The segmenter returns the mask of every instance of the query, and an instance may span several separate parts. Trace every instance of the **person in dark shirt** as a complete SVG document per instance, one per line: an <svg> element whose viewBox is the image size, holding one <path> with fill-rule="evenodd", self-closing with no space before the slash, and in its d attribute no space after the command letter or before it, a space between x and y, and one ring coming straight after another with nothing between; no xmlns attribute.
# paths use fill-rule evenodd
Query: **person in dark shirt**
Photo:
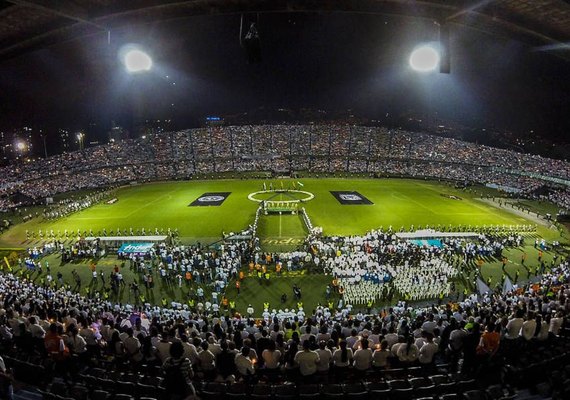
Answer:
<svg viewBox="0 0 570 400"><path fill-rule="evenodd" d="M235 377L236 372L235 357L236 353L230 350L227 341L223 341L219 344L222 350L218 355L216 361L218 372L225 381L233 375Z"/></svg>

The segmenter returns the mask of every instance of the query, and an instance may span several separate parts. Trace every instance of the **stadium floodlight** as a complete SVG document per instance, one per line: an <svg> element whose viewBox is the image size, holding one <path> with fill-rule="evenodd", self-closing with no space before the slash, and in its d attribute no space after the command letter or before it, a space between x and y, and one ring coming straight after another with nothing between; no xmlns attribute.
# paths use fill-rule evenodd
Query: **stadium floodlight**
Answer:
<svg viewBox="0 0 570 400"><path fill-rule="evenodd" d="M81 132L79 132L78 134L77 132L77 137L79 145L79 149L82 150L84 149L84 143L85 133Z"/></svg>
<svg viewBox="0 0 570 400"><path fill-rule="evenodd" d="M123 62L126 68L129 73L136 73L149 71L152 67L152 60L150 56L142 50L138 49L131 49L125 53L123 58Z"/></svg>
<svg viewBox="0 0 570 400"><path fill-rule="evenodd" d="M440 60L440 56L438 51L434 47L425 45L427 46L422 46L415 49L410 56L409 63L412 69L419 72L429 72L433 71L438 67Z"/></svg>
<svg viewBox="0 0 570 400"><path fill-rule="evenodd" d="M17 149L22 152L22 151L26 150L26 143L22 141L18 141L16 144Z"/></svg>

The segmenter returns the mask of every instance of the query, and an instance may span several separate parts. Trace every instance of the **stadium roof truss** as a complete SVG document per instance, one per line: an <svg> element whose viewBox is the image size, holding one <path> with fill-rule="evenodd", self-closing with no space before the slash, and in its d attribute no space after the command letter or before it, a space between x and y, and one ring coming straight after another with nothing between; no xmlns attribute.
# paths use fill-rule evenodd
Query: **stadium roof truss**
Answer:
<svg viewBox="0 0 570 400"><path fill-rule="evenodd" d="M292 12L323 12L327 13L342 12L389 15L430 19L440 24L458 24L500 36L515 37L534 46L548 46L547 49L562 50L557 53L570 59L567 49L570 38L570 0L348 0L189 0L183 1L157 0L0 0L0 60L14 57L18 55L65 41L92 35L104 35L130 25L140 25L200 15L212 15L246 13Z"/></svg>

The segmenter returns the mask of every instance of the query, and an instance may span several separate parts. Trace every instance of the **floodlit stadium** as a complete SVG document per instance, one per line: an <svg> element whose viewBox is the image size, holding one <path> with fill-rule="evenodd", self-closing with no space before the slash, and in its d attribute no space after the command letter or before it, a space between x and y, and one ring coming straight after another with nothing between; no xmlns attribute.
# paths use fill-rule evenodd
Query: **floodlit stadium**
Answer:
<svg viewBox="0 0 570 400"><path fill-rule="evenodd" d="M566 107L570 86L560 80L567 65L568 24L543 7L568 15L570 6L563 2L434 2L347 2L333 6L323 2L275 4L263 1L102 4L91 2L0 2L0 45L0 97L7 105L0 129L0 398L23 400L139 400L247 398L278 399L314 398L451 400L564 399L569 397L570 171Z"/></svg>

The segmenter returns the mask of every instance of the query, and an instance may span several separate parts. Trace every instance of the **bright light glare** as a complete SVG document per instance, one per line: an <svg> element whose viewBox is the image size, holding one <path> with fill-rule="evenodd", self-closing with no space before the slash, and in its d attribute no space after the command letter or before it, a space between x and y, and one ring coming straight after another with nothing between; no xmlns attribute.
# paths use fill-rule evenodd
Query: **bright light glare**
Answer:
<svg viewBox="0 0 570 400"><path fill-rule="evenodd" d="M428 46L424 46L414 50L411 55L409 61L410 65L415 71L422 72L427 72L432 71L436 69L439 63L440 59L438 52L432 47Z"/></svg>
<svg viewBox="0 0 570 400"><path fill-rule="evenodd" d="M26 146L27 145L23 142L17 142L16 147L17 145L17 149L21 151L24 150L25 150Z"/></svg>
<svg viewBox="0 0 570 400"><path fill-rule="evenodd" d="M152 66L152 61L150 57L145 52L138 50L130 50L125 54L124 59L124 63L126 67L129 72L136 72L149 71Z"/></svg>

